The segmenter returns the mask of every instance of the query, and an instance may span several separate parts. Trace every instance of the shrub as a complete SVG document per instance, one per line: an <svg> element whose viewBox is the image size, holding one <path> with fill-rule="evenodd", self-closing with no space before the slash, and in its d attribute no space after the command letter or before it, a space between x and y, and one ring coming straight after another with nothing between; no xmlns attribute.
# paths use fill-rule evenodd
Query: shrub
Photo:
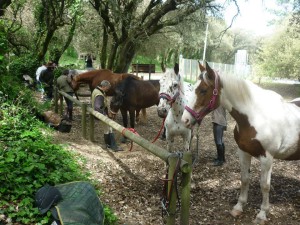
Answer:
<svg viewBox="0 0 300 225"><path fill-rule="evenodd" d="M22 76L25 74L29 75L30 76L34 79L35 79L35 75L36 69L40 66L40 62L37 61L36 57L28 54L14 60L13 61L9 66L9 71L15 78L19 78L19 80L22 80Z"/></svg>

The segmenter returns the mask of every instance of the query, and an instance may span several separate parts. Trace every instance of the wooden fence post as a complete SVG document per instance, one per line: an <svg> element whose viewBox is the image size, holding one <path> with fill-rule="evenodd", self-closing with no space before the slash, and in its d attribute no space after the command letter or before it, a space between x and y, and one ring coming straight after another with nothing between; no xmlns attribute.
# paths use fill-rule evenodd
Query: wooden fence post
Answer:
<svg viewBox="0 0 300 225"><path fill-rule="evenodd" d="M150 63L148 67L150 68L148 68L149 74L149 80L151 80L151 75L152 65Z"/></svg>
<svg viewBox="0 0 300 225"><path fill-rule="evenodd" d="M87 134L86 127L86 122L87 108L87 104L82 104L81 109L82 107L82 136L86 139L87 137L86 132Z"/></svg>
<svg viewBox="0 0 300 225"><path fill-rule="evenodd" d="M93 143L94 141L94 124L95 120L94 115L90 114L89 113L90 119L90 139Z"/></svg>
<svg viewBox="0 0 300 225"><path fill-rule="evenodd" d="M63 96L61 95L59 95L60 105L60 109L59 107L60 110L59 111L60 115L63 115Z"/></svg>
<svg viewBox="0 0 300 225"><path fill-rule="evenodd" d="M169 164L169 168L168 173L169 177L167 178L171 181L168 181L168 186L167 191L168 189L167 196L169 195L168 193L170 193L170 198L169 207L168 212L169 214L167 218L167 225L173 225L175 224L176 208L177 200L176 187L174 187L173 180L173 175L176 171L176 165L178 160L178 156L176 155L171 155L168 160ZM171 191L171 193L169 192Z"/></svg>
<svg viewBox="0 0 300 225"><path fill-rule="evenodd" d="M185 225L189 224L189 220L190 202L190 196L191 182L191 178L192 170L191 170L187 172L186 173L182 172L182 178L181 187L182 185L181 192L181 202L180 223L181 225ZM183 159L191 165L192 165L192 156L191 152L184 152L183 155Z"/></svg>
<svg viewBox="0 0 300 225"><path fill-rule="evenodd" d="M58 91L56 87L54 89L54 99L55 109L55 113L58 113Z"/></svg>

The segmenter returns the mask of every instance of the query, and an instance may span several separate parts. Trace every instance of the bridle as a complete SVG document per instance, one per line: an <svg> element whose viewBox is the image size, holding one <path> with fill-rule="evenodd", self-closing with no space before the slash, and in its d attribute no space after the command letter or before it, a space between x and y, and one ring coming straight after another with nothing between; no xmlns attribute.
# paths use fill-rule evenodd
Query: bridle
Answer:
<svg viewBox="0 0 300 225"><path fill-rule="evenodd" d="M165 93L163 93L163 92L159 94L159 99L166 99L169 103L172 108L172 105L176 100L179 95L180 95L179 91L177 91L172 98L169 94Z"/></svg>
<svg viewBox="0 0 300 225"><path fill-rule="evenodd" d="M213 111L216 107L217 95L218 97L219 91L218 92L219 84L219 76L217 72L215 72L215 88L214 86L213 94L209 103L209 104L201 109L200 112L197 112L192 109L186 105L185 108L195 119L200 126L202 120L209 112Z"/></svg>
<svg viewBox="0 0 300 225"><path fill-rule="evenodd" d="M170 105L171 108L172 106L172 105L176 100L177 98L180 94L181 90L180 86L178 86L178 90L173 96L172 98L169 94L163 92L159 94L159 99L163 99L167 100L167 101ZM179 81L180 79L180 74L179 76Z"/></svg>

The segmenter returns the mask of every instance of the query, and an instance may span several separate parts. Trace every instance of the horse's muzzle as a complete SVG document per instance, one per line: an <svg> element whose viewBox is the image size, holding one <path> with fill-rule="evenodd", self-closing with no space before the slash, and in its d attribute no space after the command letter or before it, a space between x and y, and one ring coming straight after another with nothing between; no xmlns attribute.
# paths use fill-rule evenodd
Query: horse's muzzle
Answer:
<svg viewBox="0 0 300 225"><path fill-rule="evenodd" d="M168 114L168 110L166 108L162 107L158 107L157 110L158 116L162 118L166 118L167 114Z"/></svg>

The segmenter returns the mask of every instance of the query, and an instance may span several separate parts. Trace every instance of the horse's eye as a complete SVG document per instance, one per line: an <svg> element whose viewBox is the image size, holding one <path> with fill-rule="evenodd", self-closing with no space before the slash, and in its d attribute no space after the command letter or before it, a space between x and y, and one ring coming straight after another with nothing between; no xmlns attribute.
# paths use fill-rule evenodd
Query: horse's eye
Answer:
<svg viewBox="0 0 300 225"><path fill-rule="evenodd" d="M205 95L207 92L207 90L201 89L200 92L201 95Z"/></svg>

